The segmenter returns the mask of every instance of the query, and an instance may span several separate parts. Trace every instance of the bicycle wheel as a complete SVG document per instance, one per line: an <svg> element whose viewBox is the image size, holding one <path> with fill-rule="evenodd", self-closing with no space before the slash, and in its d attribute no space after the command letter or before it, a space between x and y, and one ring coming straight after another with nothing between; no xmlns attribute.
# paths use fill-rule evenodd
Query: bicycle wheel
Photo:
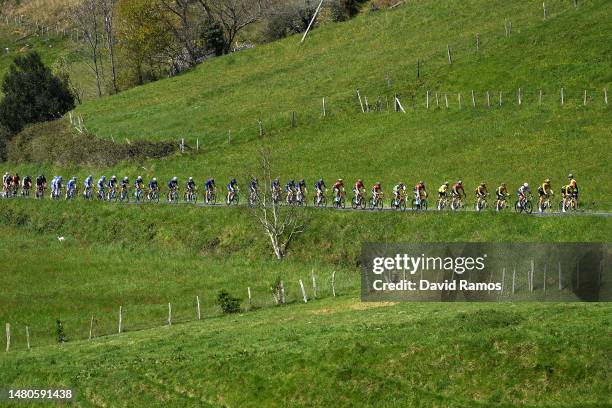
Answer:
<svg viewBox="0 0 612 408"><path fill-rule="evenodd" d="M354 211L355 210L358 208L359 204L357 200L357 197L353 197L353 199L351 201L351 207Z"/></svg>
<svg viewBox="0 0 612 408"><path fill-rule="evenodd" d="M407 207L405 199L402 199L399 204L399 208L401 212L406 211Z"/></svg>
<svg viewBox="0 0 612 408"><path fill-rule="evenodd" d="M428 207L428 203L426 199L422 199L421 202L421 210L426 211L427 211Z"/></svg>
<svg viewBox="0 0 612 408"><path fill-rule="evenodd" d="M378 210L382 210L384 207L384 201L382 198L378 200L377 207Z"/></svg>
<svg viewBox="0 0 612 408"><path fill-rule="evenodd" d="M532 213L533 209L533 205L531 201L527 201L524 205L524 209L525 213L530 214Z"/></svg>
<svg viewBox="0 0 612 408"><path fill-rule="evenodd" d="M516 212L521 213L523 210L523 208L520 204L520 200L517 200L515 203L514 207Z"/></svg>
<svg viewBox="0 0 612 408"><path fill-rule="evenodd" d="M411 204L411 210L414 211L418 210L418 207L416 199L412 199Z"/></svg>

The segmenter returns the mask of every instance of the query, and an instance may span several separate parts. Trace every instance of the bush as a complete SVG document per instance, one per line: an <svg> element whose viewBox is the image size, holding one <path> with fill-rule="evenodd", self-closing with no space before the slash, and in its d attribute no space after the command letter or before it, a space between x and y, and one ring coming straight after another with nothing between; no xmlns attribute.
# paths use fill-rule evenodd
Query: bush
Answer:
<svg viewBox="0 0 612 408"><path fill-rule="evenodd" d="M286 3L279 7L271 11L266 19L263 36L265 41L272 41L280 39L290 35L305 31L310 21L313 16L317 6L316 2L312 0L294 0Z"/></svg>
<svg viewBox="0 0 612 408"><path fill-rule="evenodd" d="M81 134L72 129L66 119L27 126L7 145L7 156L10 161L21 162L51 163L60 166L82 165L111 166L123 160L130 159L139 160L147 158L162 158L178 151L176 143L168 142L135 141L130 144L118 144L106 139L99 138L94 135L86 133Z"/></svg>
<svg viewBox="0 0 612 408"><path fill-rule="evenodd" d="M54 75L50 69L45 66L37 53L31 52L24 56L16 57L2 83L2 90L5 96L0 103L0 123L14 135L23 129L24 125L57 119L74 108L74 97L70 91L67 77Z"/></svg>
<svg viewBox="0 0 612 408"><path fill-rule="evenodd" d="M217 299L217 303L221 308L224 313L228 314L235 313L239 313L241 310L240 303L241 305L241 299L236 298L232 296L224 290L223 290L218 293Z"/></svg>

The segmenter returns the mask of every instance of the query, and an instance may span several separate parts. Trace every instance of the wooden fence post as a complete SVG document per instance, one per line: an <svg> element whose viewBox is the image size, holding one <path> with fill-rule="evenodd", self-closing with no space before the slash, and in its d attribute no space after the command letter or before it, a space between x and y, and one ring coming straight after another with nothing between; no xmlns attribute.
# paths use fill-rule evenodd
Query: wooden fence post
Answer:
<svg viewBox="0 0 612 408"><path fill-rule="evenodd" d="M436 104L436 108L439 108L439 101L438 92L436 92L435 95Z"/></svg>
<svg viewBox="0 0 612 408"><path fill-rule="evenodd" d="M449 107L449 104L447 95L445 92L444 96L446 109L450 108Z"/></svg>
<svg viewBox="0 0 612 408"><path fill-rule="evenodd" d="M474 92L473 90L471 91L472 101L473 107L476 107L476 105Z"/></svg>
<svg viewBox="0 0 612 408"><path fill-rule="evenodd" d="M499 106L501 107L503 103L502 91L500 91L499 94Z"/></svg>
<svg viewBox="0 0 612 408"><path fill-rule="evenodd" d="M123 311L122 306L120 306L119 311L119 318L118 331L119 335L122 331L123 327L122 328L123 320Z"/></svg>
<svg viewBox="0 0 612 408"><path fill-rule="evenodd" d="M326 110L325 97L323 97L322 100L323 116L324 118L326 115Z"/></svg>
<svg viewBox="0 0 612 408"><path fill-rule="evenodd" d="M607 106L608 103L608 98L607 89L604 89L604 101Z"/></svg>
<svg viewBox="0 0 612 408"><path fill-rule="evenodd" d="M449 65L452 65L453 61L452 57L452 53L451 50L450 45L447 44L447 49L448 61Z"/></svg>
<svg viewBox="0 0 612 408"><path fill-rule="evenodd" d="M247 287L248 297L249 305L251 305L252 301L251 287Z"/></svg>
<svg viewBox="0 0 612 408"><path fill-rule="evenodd" d="M362 113L365 113L365 111L362 100L359 89L357 89L357 95L358 99L361 109Z"/></svg>
<svg viewBox="0 0 612 408"><path fill-rule="evenodd" d="M30 350L31 348L30 338L29 327L27 326L25 327L26 335L27 349Z"/></svg>
<svg viewBox="0 0 612 408"><path fill-rule="evenodd" d="M487 103L487 107L490 108L490 94L488 90L486 93Z"/></svg>
<svg viewBox="0 0 612 408"><path fill-rule="evenodd" d="M317 299L317 291L316 278L314 273L314 269L312 269L311 272L312 278L313 294L313 298Z"/></svg>
<svg viewBox="0 0 612 408"><path fill-rule="evenodd" d="M168 303L168 326L171 326L172 324L172 310L171 303Z"/></svg>
<svg viewBox="0 0 612 408"><path fill-rule="evenodd" d="M303 297L304 303L307 303L307 298L303 282L300 278L299 280L299 282L301 289L301 290Z"/></svg>
<svg viewBox="0 0 612 408"><path fill-rule="evenodd" d="M92 340L93 336L93 334L94 318L93 314L90 320L89 337L89 338L87 339Z"/></svg>
<svg viewBox="0 0 612 408"><path fill-rule="evenodd" d="M6 323L6 352L9 352L10 348L11 340L11 333L10 324L8 323Z"/></svg>
<svg viewBox="0 0 612 408"><path fill-rule="evenodd" d="M503 294L505 282L505 274L506 268L503 268L502 271L502 276L501 293Z"/></svg>
<svg viewBox="0 0 612 408"><path fill-rule="evenodd" d="M564 103L564 88L561 88L561 104L563 107Z"/></svg>
<svg viewBox="0 0 612 408"><path fill-rule="evenodd" d="M426 108L428 111L429 107L429 95L430 91L428 90L426 93Z"/></svg>
<svg viewBox="0 0 612 408"><path fill-rule="evenodd" d="M332 271L332 293L333 297L336 297L335 284L335 278L336 270Z"/></svg>
<svg viewBox="0 0 612 408"><path fill-rule="evenodd" d="M294 110L292 113L291 123L291 127L294 128L295 128L297 124L296 123L296 113Z"/></svg>
<svg viewBox="0 0 612 408"><path fill-rule="evenodd" d="M201 320L201 314L200 301L199 296L196 296L196 312L197 320Z"/></svg>
<svg viewBox="0 0 612 408"><path fill-rule="evenodd" d="M196 151L199 151L199 138L196 138Z"/></svg>
<svg viewBox="0 0 612 408"><path fill-rule="evenodd" d="M586 106L587 102L587 90L584 90L583 106Z"/></svg>
<svg viewBox="0 0 612 408"><path fill-rule="evenodd" d="M280 298L279 300L280 304L285 304L286 301L285 294L284 282L281 280L279 284L280 288Z"/></svg>
<svg viewBox="0 0 612 408"><path fill-rule="evenodd" d="M534 288L534 283L533 285L534 279L534 260L531 260L531 264L530 281L529 285L530 289L530 292L533 292Z"/></svg>
<svg viewBox="0 0 612 408"><path fill-rule="evenodd" d="M459 109L463 108L462 107L462 98L460 93L458 93L458 99Z"/></svg>
<svg viewBox="0 0 612 408"><path fill-rule="evenodd" d="M513 269L512 282L512 295L514 295L515 291L515 287L516 273L516 269Z"/></svg>
<svg viewBox="0 0 612 408"><path fill-rule="evenodd" d="M540 107L542 104L543 92L540 88L539 93L539 103Z"/></svg>
<svg viewBox="0 0 612 408"><path fill-rule="evenodd" d="M546 20L547 18L547 11L546 7L545 2L542 3L543 11L543 19Z"/></svg>
<svg viewBox="0 0 612 408"><path fill-rule="evenodd" d="M519 106L522 105L522 97L521 88L518 88L518 102Z"/></svg>
<svg viewBox="0 0 612 408"><path fill-rule="evenodd" d="M420 78L420 59L417 59L417 78Z"/></svg>

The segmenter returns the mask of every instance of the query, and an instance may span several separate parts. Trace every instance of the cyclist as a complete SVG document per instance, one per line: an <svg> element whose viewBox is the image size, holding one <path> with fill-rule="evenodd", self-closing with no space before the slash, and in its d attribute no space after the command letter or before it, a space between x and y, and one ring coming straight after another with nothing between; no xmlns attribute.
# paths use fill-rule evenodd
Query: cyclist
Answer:
<svg viewBox="0 0 612 408"><path fill-rule="evenodd" d="M140 200L141 199L144 183L142 176L138 176L135 181L134 184L135 191L134 194L135 197Z"/></svg>
<svg viewBox="0 0 612 408"><path fill-rule="evenodd" d="M569 181L570 180L569 184L572 188L572 194L575 199L576 205L576 209L578 205L578 190L577 183L572 173L571 172L568 176Z"/></svg>
<svg viewBox="0 0 612 408"><path fill-rule="evenodd" d="M419 206L421 205L421 200L427 197L426 187L424 181L421 181L415 185L413 192L415 193L416 205Z"/></svg>
<svg viewBox="0 0 612 408"><path fill-rule="evenodd" d="M271 186L272 198L273 202L277 203L280 199L281 188L280 185L280 181L279 177L276 177L272 182Z"/></svg>
<svg viewBox="0 0 612 408"><path fill-rule="evenodd" d="M285 191L287 195L286 199L289 204L293 202L294 201L295 193L295 181L292 179L286 183L285 187Z"/></svg>
<svg viewBox="0 0 612 408"><path fill-rule="evenodd" d="M365 187L363 182L362 179L358 179L355 183L352 191L354 192L355 196L357 202L360 203L363 198L363 194L365 190Z"/></svg>
<svg viewBox="0 0 612 408"><path fill-rule="evenodd" d="M76 190L77 179L76 177L72 177L68 182L67 184L66 199L70 199L74 197Z"/></svg>
<svg viewBox="0 0 612 408"><path fill-rule="evenodd" d="M103 199L105 198L106 182L106 176L104 175L97 181L98 197L99 199Z"/></svg>
<svg viewBox="0 0 612 408"><path fill-rule="evenodd" d="M12 178L12 183L11 187L13 196L16 196L19 188L21 179L17 172Z"/></svg>
<svg viewBox="0 0 612 408"><path fill-rule="evenodd" d="M208 203L210 200L211 195L214 193L215 187L215 182L213 178L209 179L207 179L205 183L206 197L206 202Z"/></svg>
<svg viewBox="0 0 612 408"><path fill-rule="evenodd" d="M52 197L55 198L59 198L61 194L62 186L62 180L63 182L62 176L55 176L53 180L51 185L52 189Z"/></svg>
<svg viewBox="0 0 612 408"><path fill-rule="evenodd" d="M324 178L320 178L314 185L314 186L316 193L316 202L319 203L326 189L327 188L323 179Z"/></svg>
<svg viewBox="0 0 612 408"><path fill-rule="evenodd" d="M372 201L374 202L378 202L379 199L380 201L383 192L382 191L381 183L380 182L376 182L372 187L372 191L371 189L372 195Z"/></svg>
<svg viewBox="0 0 612 408"><path fill-rule="evenodd" d="M151 200L153 196L151 195L154 193L159 193L159 187L157 179L154 176L150 181L148 185L149 189L148 195L148 199Z"/></svg>
<svg viewBox="0 0 612 408"><path fill-rule="evenodd" d="M46 179L44 175L43 174L39 174L41 175L37 176L36 181L37 190L39 193L40 191L41 197L44 192L44 190L46 187Z"/></svg>
<svg viewBox="0 0 612 408"><path fill-rule="evenodd" d="M449 190L450 182L446 181L441 185L438 190L438 197L439 197L437 206L438 210L441 210L446 203L446 202L448 195Z"/></svg>
<svg viewBox="0 0 612 408"><path fill-rule="evenodd" d="M502 203L504 203L509 196L506 183L501 183L496 190L496 210L499 211L502 207Z"/></svg>
<svg viewBox="0 0 612 408"><path fill-rule="evenodd" d="M568 201L570 201L574 195L574 192L572 187L570 184L566 184L568 185L563 186L561 190L562 195L563 199L562 204L562 212L566 212L566 209L568 205Z"/></svg>
<svg viewBox="0 0 612 408"><path fill-rule="evenodd" d="M117 177L114 175L113 175L110 180L108 184L108 190L109 200L111 196L114 197L116 193L117 183Z"/></svg>
<svg viewBox="0 0 612 408"><path fill-rule="evenodd" d="M521 185L517 191L517 194L519 198L519 206L522 208L524 204L527 200L527 194L531 194L531 191L528 183L526 181L522 186Z"/></svg>
<svg viewBox="0 0 612 408"><path fill-rule="evenodd" d="M169 190L167 194L167 199L168 201L172 201L172 196L175 191L178 195L178 179L175 175L167 184Z"/></svg>
<svg viewBox="0 0 612 408"><path fill-rule="evenodd" d="M32 185L32 178L28 175L26 175L23 179L22 183L23 195L25 196L29 195L29 191Z"/></svg>
<svg viewBox="0 0 612 408"><path fill-rule="evenodd" d="M461 180L458 180L453 186L451 190L452 200L452 202L454 205L457 201L461 199L461 195L464 198L466 198L466 194Z"/></svg>
<svg viewBox="0 0 612 408"><path fill-rule="evenodd" d="M307 192L306 183L304 179L301 179L298 183L296 188L298 195L297 193L297 198L300 202L304 203Z"/></svg>
<svg viewBox="0 0 612 408"><path fill-rule="evenodd" d="M84 189L83 195L87 198L91 197L91 191L93 187L93 176L91 175L89 175L84 181L83 183Z"/></svg>
<svg viewBox="0 0 612 408"><path fill-rule="evenodd" d="M185 185L186 191L188 194L192 194L195 192L196 184L193 178L194 177L189 177Z"/></svg>
<svg viewBox="0 0 612 408"><path fill-rule="evenodd" d="M227 186L227 196L228 202L232 202L237 194L238 186L237 180L233 177L232 179Z"/></svg>
<svg viewBox="0 0 612 408"><path fill-rule="evenodd" d="M10 183L12 179L12 177L7 171L3 176L3 188L4 194L7 198L8 196L8 192L10 187Z"/></svg>
<svg viewBox="0 0 612 408"><path fill-rule="evenodd" d="M129 198L128 193L129 195L129 180L128 176L126 176L121 180L120 184L121 190L121 194L125 194L125 198Z"/></svg>
<svg viewBox="0 0 612 408"><path fill-rule="evenodd" d="M544 204L546 200L550 198L550 196L554 195L551 185L551 180L549 179L545 179L543 183L538 187L539 201L539 211L541 214L544 210Z"/></svg>
<svg viewBox="0 0 612 408"><path fill-rule="evenodd" d="M399 206L400 203L402 198L402 194L405 192L406 188L407 187L403 184L405 183L400 182L393 187L394 201L395 206Z"/></svg>
<svg viewBox="0 0 612 408"><path fill-rule="evenodd" d="M480 210L481 203L488 194L486 183L482 182L475 190L476 202L476 208Z"/></svg>
<svg viewBox="0 0 612 408"><path fill-rule="evenodd" d="M252 195L257 196L258 192L258 181L256 177L252 177L252 178L249 185L249 190L251 194Z"/></svg>
<svg viewBox="0 0 612 408"><path fill-rule="evenodd" d="M333 190L335 197L336 204L341 202L341 198L344 192L344 186L343 179L340 178L335 182L333 186Z"/></svg>

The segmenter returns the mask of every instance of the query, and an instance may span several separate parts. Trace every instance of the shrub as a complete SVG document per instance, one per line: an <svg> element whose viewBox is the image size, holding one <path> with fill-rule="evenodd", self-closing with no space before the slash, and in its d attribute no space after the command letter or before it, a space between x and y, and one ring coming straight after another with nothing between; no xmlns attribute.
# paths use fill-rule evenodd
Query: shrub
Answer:
<svg viewBox="0 0 612 408"><path fill-rule="evenodd" d="M229 314L234 313L238 313L242 310L240 306L242 300L234 297L224 290L221 290L218 294L217 299L217 303L221 308L224 313Z"/></svg>

